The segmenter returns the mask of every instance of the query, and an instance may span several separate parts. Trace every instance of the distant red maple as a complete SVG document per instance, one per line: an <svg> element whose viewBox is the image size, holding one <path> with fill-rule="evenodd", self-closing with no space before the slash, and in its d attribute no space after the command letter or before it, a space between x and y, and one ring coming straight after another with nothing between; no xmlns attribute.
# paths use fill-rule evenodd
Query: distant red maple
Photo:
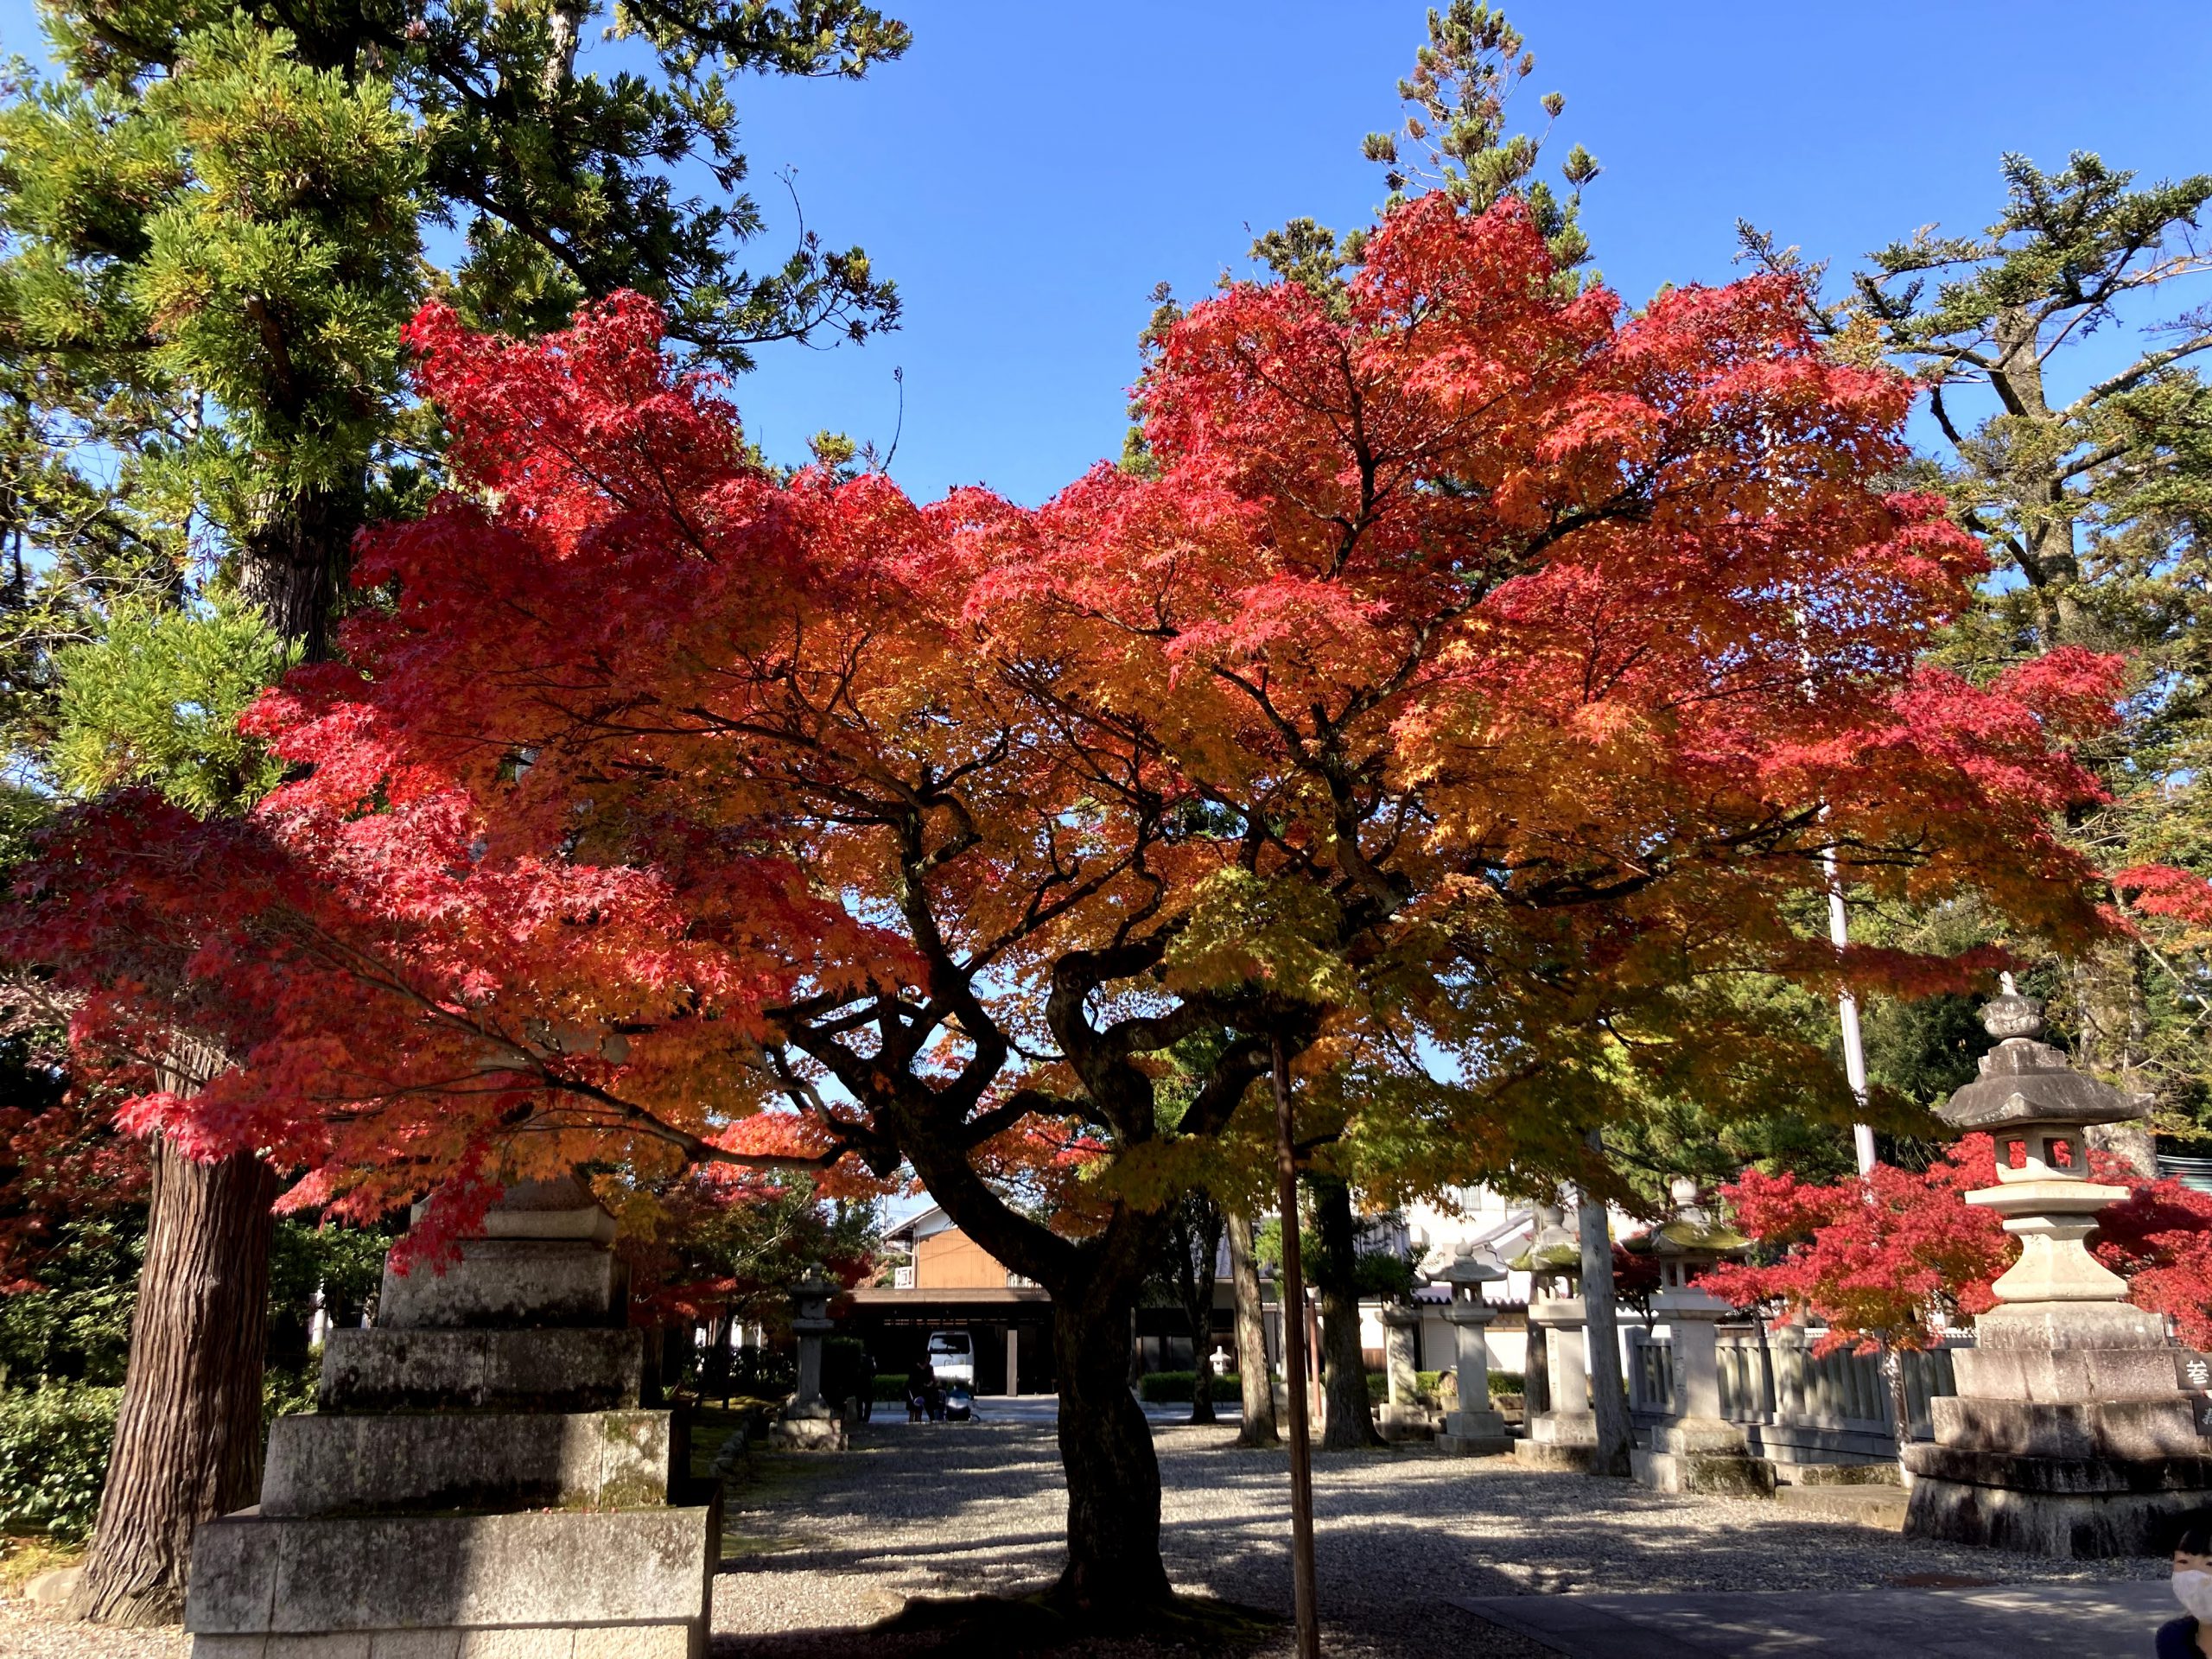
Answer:
<svg viewBox="0 0 2212 1659"><path fill-rule="evenodd" d="M1705 1288L1739 1306L1770 1306L1827 1330L1817 1351L1922 1348L1939 1341L1945 1326L1995 1305L1990 1286L2014 1261L2018 1249L1990 1211L1965 1203L1967 1192L1997 1184L1993 1141L1987 1135L1969 1135L1922 1174L1878 1165L1866 1184L1854 1178L1821 1187L1750 1169L1721 1190L1744 1230L1762 1245L1770 1261L1718 1268L1700 1281ZM2145 1181L2125 1160L2093 1149L2091 1179L2128 1188L2128 1197L2101 1211L2090 1246L2099 1259L2128 1281L2129 1300L2173 1318L2184 1343L2212 1348L2212 1198L2170 1178Z"/></svg>
<svg viewBox="0 0 2212 1659"><path fill-rule="evenodd" d="M1963 1202L1965 1192L1994 1184L1993 1144L1988 1135L1965 1136L1949 1154L1919 1173L1878 1163L1867 1177L1821 1185L1749 1168L1719 1191L1742 1230L1761 1246L1769 1261L1724 1264L1700 1277L1701 1287L1739 1307L1769 1305L1826 1330L1815 1351L1913 1351L1939 1345L1946 1327L1995 1305L1990 1285L2009 1266L2016 1251L1998 1216Z"/></svg>
<svg viewBox="0 0 2212 1659"><path fill-rule="evenodd" d="M661 1178L696 1161L803 1164L865 1180L909 1165L972 1238L1053 1294L1076 1602L1134 1608L1166 1596L1150 1436L1125 1387L1127 1321L1165 1225L1152 1199L1203 1173L1215 1146L1250 1128L1272 1041L1283 1042L1341 1167L1382 1191L1580 1166L1585 1131L1620 1109L1623 1065L1656 1095L1748 1107L1777 1086L1849 1103L1800 1034L1726 993L1743 974L1905 990L1967 983L1975 963L1831 947L1791 925L1833 852L1850 880L1889 895L1967 894L2054 940L2103 928L2091 868L2050 832L2053 810L2099 792L2063 743L2107 715L2115 665L2065 652L1978 687L1917 664L1928 632L1967 604L1983 559L1933 498L1891 493L1911 387L1822 352L1786 278L1670 290L1632 315L1601 288L1563 296L1541 237L1513 201L1477 216L1439 194L1394 211L1341 292L1238 283L1164 330L1140 387L1148 469L1097 468L1035 511L974 489L918 507L882 477L775 479L752 462L720 389L664 357L655 309L625 296L533 345L475 334L435 306L414 325L421 387L453 429L454 495L364 539L342 663L299 669L250 719L298 772L242 824L199 824L138 799L77 814L51 840L5 944L87 992L79 1042L142 1090L169 1033L188 1028L226 1058L198 1094L139 1093L128 1118L209 1155L249 1145L306 1173L287 1200L366 1214L444 1182L435 1226L459 1225L499 1179L611 1159ZM1079 1238L1039 1218L1024 1169L1085 1211ZM1171 1048L1192 1092L1166 1130L1154 1084Z"/></svg>

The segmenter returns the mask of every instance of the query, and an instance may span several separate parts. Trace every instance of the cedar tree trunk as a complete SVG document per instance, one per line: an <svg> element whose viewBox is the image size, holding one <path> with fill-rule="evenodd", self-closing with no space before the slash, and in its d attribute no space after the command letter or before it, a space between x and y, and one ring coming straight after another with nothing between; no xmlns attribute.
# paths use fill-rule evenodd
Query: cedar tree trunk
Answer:
<svg viewBox="0 0 2212 1659"><path fill-rule="evenodd" d="M1231 1210L1225 1216L1234 1297L1234 1321L1242 1397L1242 1414L1237 1444L1249 1447L1279 1444L1272 1374L1268 1360L1260 1280L1254 1252L1254 1230L1249 1213Z"/></svg>
<svg viewBox="0 0 2212 1659"><path fill-rule="evenodd" d="M1168 1605L1173 1595L1160 1553L1160 1480L1150 1427L1128 1385L1130 1323L1141 1281L1103 1273L1052 1286L1055 1351L1059 1389L1058 1439L1068 1484L1067 1563L1053 1598L1086 1622L1128 1624Z"/></svg>
<svg viewBox="0 0 2212 1659"><path fill-rule="evenodd" d="M146 1252L134 1315L125 1389L95 1531L70 1615L120 1625L173 1622L181 1613L193 1528L201 1520L257 1501L262 1452L261 1414L274 1173L250 1154L197 1166L156 1141ZM359 514L359 488L314 493L246 540L238 584L281 636L299 645L309 662L330 657L334 607Z"/></svg>
<svg viewBox="0 0 2212 1659"><path fill-rule="evenodd" d="M193 1530L200 1522L257 1501L262 1465L262 1370L276 1175L264 1160L248 1153L209 1164L195 1163L156 1137L146 1253L139 1282L124 1389L95 1536L67 1609L71 1617L127 1626L173 1623L181 1617Z"/></svg>
<svg viewBox="0 0 2212 1659"><path fill-rule="evenodd" d="M1360 1309L1357 1273L1357 1233L1348 1183L1332 1176L1310 1174L1306 1177L1314 1201L1318 1249L1310 1256L1320 1304L1325 1411L1323 1446L1329 1449L1354 1449L1383 1444L1374 1425L1360 1332Z"/></svg>

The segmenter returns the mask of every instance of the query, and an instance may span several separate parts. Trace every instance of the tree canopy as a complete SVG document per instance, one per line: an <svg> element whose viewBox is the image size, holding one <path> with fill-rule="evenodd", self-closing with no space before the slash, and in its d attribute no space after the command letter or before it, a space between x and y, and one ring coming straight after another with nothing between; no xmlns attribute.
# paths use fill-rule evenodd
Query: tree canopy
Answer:
<svg viewBox="0 0 2212 1659"><path fill-rule="evenodd" d="M366 538L354 580L381 597L346 623L343 662L304 664L247 717L293 774L245 817L199 823L130 798L89 808L52 837L10 944L85 984L79 1050L142 1080L125 1118L208 1155L252 1145L307 1173L285 1201L365 1214L439 1186L423 1245L470 1217L498 1181L617 1154L647 1172L694 1161L913 1170L971 1236L1056 1298L1077 1597L1159 1596L1156 1478L1112 1339L1158 1254L1161 1200L1205 1166L1283 1039L1316 1129L1374 1192L1588 1168L1582 1136L1635 1098L1694 1096L1720 1111L1851 1107L1797 1027L1729 990L1750 976L1904 989L1962 988L1988 957L1828 946L1795 922L1832 852L1853 881L1904 899L1970 895L2029 938L2085 939L2103 927L2093 867L2050 824L2100 788L2064 746L2109 718L2114 664L2070 647L1974 684L1919 659L1986 566L1934 498L1895 493L1910 385L1824 351L1789 274L1668 293L1631 315L1604 288L1561 285L1541 227L1510 197L1481 213L1440 191L1391 210L1340 290L1242 283L1164 325L1142 387L1144 474L1101 467L1035 511L972 490L917 506L882 477L764 472L716 381L666 356L662 309L620 295L539 344L480 334L442 304L413 324L420 387L451 429L451 494ZM1042 1137L1096 1163L1082 1236L1044 1226L997 1185ZM183 1022L223 1058L195 1095L145 1090L148 1048ZM1178 1044L1205 1061L1170 1131L1154 1089Z"/></svg>

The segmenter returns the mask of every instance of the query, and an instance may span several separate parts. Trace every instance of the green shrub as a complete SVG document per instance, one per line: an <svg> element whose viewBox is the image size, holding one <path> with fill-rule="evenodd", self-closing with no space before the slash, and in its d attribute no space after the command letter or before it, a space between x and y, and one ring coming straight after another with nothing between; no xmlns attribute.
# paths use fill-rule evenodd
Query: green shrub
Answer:
<svg viewBox="0 0 2212 1659"><path fill-rule="evenodd" d="M314 1369L294 1370L272 1365L264 1370L263 1420L264 1429L279 1416L311 1414L317 1408L319 1372Z"/></svg>
<svg viewBox="0 0 2212 1659"><path fill-rule="evenodd" d="M902 1373L879 1373L874 1381L872 1398L878 1402L892 1402L903 1403L906 1397L906 1376Z"/></svg>
<svg viewBox="0 0 2212 1659"><path fill-rule="evenodd" d="M1522 1395L1525 1391L1525 1378L1522 1373L1492 1370L1488 1372L1488 1391L1491 1395Z"/></svg>
<svg viewBox="0 0 2212 1659"><path fill-rule="evenodd" d="M96 1517L113 1437L121 1390L108 1387L56 1384L38 1389L0 1393L0 1529L11 1533L44 1533L59 1541L74 1542L89 1535Z"/></svg>
<svg viewBox="0 0 2212 1659"><path fill-rule="evenodd" d="M1189 1370L1171 1370L1148 1374L1139 1379L1140 1397L1147 1403L1187 1403L1192 1401L1196 1373ZM1217 1402L1241 1398L1241 1380L1236 1374L1232 1373L1215 1377L1211 1396Z"/></svg>
<svg viewBox="0 0 2212 1659"><path fill-rule="evenodd" d="M1441 1370L1420 1370L1415 1373L1417 1389L1422 1398L1433 1405L1439 1399L1442 1381L1448 1373Z"/></svg>

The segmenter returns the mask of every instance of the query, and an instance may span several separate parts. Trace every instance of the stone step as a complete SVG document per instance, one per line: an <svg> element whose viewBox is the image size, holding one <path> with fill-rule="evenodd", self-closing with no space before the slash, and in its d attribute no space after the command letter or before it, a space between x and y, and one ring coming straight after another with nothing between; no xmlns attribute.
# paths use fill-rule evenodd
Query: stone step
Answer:
<svg viewBox="0 0 2212 1659"><path fill-rule="evenodd" d="M1871 1484L1783 1485L1775 1490L1775 1502L1783 1508L1833 1516L1887 1531L1903 1531L1909 1497L1901 1486Z"/></svg>
<svg viewBox="0 0 2212 1659"><path fill-rule="evenodd" d="M1877 1463L1837 1464L1802 1464L1777 1465L1777 1476L1787 1484L1803 1486L1882 1485L1901 1490L1902 1478L1898 1465L1893 1460Z"/></svg>
<svg viewBox="0 0 2212 1659"><path fill-rule="evenodd" d="M673 1465L671 1413L632 1410L585 1413L311 1414L281 1417L271 1426L260 1510L270 1517L551 1508L617 1509L667 1503L677 1472Z"/></svg>
<svg viewBox="0 0 2212 1659"><path fill-rule="evenodd" d="M603 1244L587 1240L503 1237L464 1239L457 1259L438 1268L422 1264L402 1274L387 1261L378 1303L378 1325L386 1329L590 1326L619 1324L626 1303L626 1274L619 1258Z"/></svg>
<svg viewBox="0 0 2212 1659"><path fill-rule="evenodd" d="M462 1410L525 1410L580 1411L634 1408L640 1404L645 1358L645 1333L635 1330L604 1328L522 1330L395 1330L383 1327L334 1329L326 1338L319 1402L323 1411Z"/></svg>
<svg viewBox="0 0 2212 1659"><path fill-rule="evenodd" d="M713 1506L445 1516L273 1517L246 1510L204 1524L196 1531L184 1621L199 1659L258 1659L265 1654L474 1653L569 1655L584 1648L574 1632L587 1626L597 1632L589 1652L671 1659L704 1654L711 1579L719 1553L719 1510Z"/></svg>

